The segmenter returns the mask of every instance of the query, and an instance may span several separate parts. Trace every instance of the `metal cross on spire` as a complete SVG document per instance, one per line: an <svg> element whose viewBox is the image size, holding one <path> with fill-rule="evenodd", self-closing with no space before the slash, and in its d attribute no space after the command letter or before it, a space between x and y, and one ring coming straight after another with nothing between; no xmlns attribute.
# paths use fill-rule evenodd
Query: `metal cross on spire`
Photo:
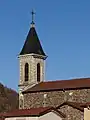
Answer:
<svg viewBox="0 0 90 120"><path fill-rule="evenodd" d="M32 13L32 24L34 24L34 17L35 13L32 9L31 15Z"/></svg>

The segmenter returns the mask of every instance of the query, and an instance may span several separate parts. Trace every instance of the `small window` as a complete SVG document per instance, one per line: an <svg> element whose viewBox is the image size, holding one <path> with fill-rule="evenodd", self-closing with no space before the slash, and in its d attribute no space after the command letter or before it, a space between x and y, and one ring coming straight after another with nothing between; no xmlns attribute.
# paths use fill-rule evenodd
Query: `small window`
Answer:
<svg viewBox="0 0 90 120"><path fill-rule="evenodd" d="M25 65L25 81L28 81L29 75L29 64L27 62Z"/></svg>
<svg viewBox="0 0 90 120"><path fill-rule="evenodd" d="M38 63L37 66L37 82L40 82L40 63Z"/></svg>

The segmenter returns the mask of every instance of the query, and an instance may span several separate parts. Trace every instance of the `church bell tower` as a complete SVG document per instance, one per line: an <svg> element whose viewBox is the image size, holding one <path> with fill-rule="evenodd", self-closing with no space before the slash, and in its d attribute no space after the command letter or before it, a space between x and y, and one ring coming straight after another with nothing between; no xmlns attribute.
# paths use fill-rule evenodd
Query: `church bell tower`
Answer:
<svg viewBox="0 0 90 120"><path fill-rule="evenodd" d="M23 47L18 57L19 59L20 73L19 88L19 108L24 108L22 107L23 105L23 98L22 91L23 91L35 85L36 84L40 83L40 82L44 81L45 69L45 60L47 57L44 52L41 45L37 34L35 28L35 24L33 20L33 17L34 13L32 10L32 18L31 27L27 36Z"/></svg>

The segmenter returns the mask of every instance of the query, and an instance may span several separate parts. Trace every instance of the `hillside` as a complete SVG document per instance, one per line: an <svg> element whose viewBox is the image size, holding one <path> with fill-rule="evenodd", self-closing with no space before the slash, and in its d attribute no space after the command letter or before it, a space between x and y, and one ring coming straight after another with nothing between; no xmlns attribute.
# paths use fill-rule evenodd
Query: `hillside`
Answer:
<svg viewBox="0 0 90 120"><path fill-rule="evenodd" d="M0 82L0 112L3 112L7 111L18 108L18 93L15 91L11 89L6 87L2 84Z"/></svg>

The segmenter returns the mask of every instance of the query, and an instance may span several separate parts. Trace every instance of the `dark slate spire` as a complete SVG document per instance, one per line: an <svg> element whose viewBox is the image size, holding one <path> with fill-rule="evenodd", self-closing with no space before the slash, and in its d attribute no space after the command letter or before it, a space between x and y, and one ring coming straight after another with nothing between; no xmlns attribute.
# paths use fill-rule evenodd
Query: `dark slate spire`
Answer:
<svg viewBox="0 0 90 120"><path fill-rule="evenodd" d="M34 24L33 17L34 13L32 10L32 18L31 27L27 36L26 40L22 49L20 53L20 55L31 54L31 53L39 55L46 56L43 50L38 37L34 26L36 26Z"/></svg>

